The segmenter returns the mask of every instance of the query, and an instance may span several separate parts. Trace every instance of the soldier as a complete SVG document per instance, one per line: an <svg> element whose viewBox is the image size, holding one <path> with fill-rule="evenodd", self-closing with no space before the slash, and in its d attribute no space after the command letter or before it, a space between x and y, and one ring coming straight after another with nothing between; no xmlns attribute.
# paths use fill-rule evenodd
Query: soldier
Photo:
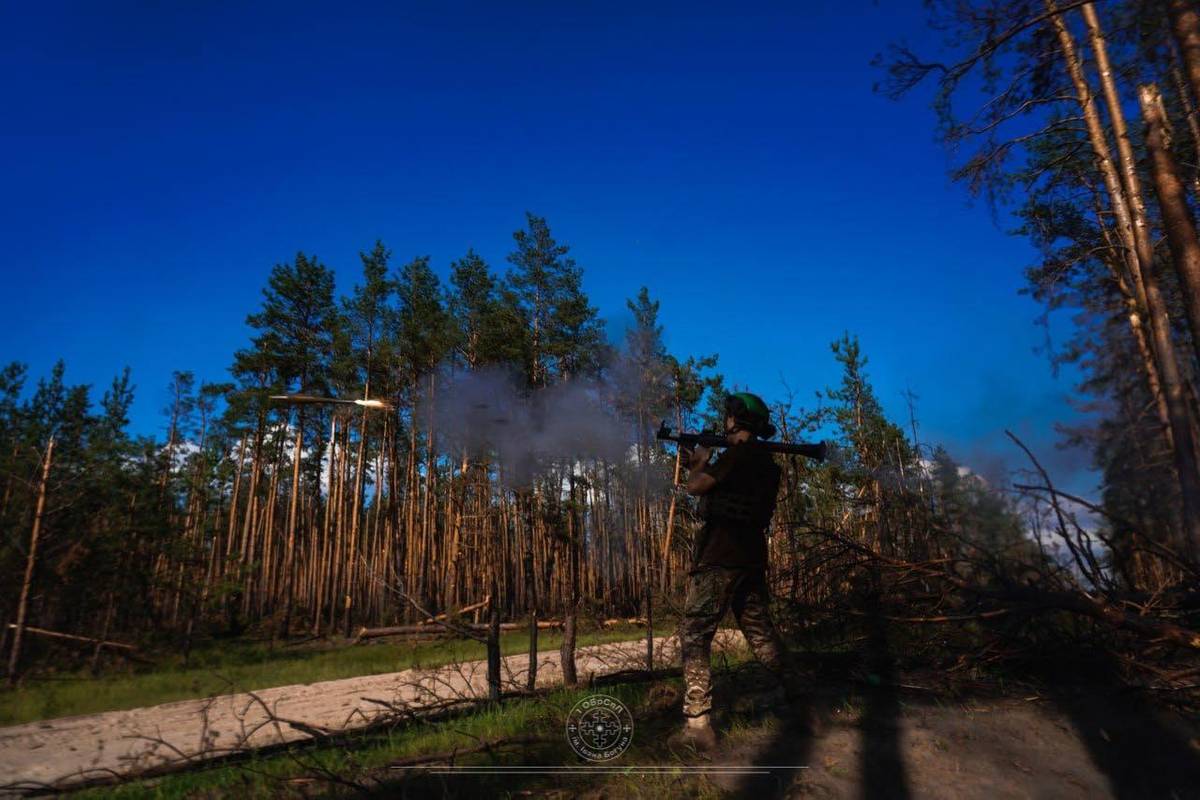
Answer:
<svg viewBox="0 0 1200 800"><path fill-rule="evenodd" d="M786 650L771 618L766 578L767 550L765 533L774 511L781 472L770 452L756 445L757 440L775 435L765 403L757 395L741 392L726 397L724 429L730 445L713 464L709 464L710 450L699 446L687 455L689 470L687 492L700 496L704 525L693 547L684 614L680 630L685 686L683 710L686 722L679 738L699 749L710 749L717 741L711 722L711 643L720 620L730 607L756 658L776 675L785 688L789 703L798 701L803 691L789 662Z"/></svg>

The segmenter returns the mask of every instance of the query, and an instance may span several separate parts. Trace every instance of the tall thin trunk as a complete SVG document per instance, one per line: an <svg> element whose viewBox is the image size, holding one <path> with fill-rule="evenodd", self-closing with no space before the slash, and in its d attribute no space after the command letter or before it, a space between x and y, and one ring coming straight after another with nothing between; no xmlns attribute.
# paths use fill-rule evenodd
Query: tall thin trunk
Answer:
<svg viewBox="0 0 1200 800"><path fill-rule="evenodd" d="M277 537L275 529L275 519L279 503L279 479L285 450L286 437L279 435L267 495L267 502L262 519L261 577L258 589L259 600L258 605L260 614L265 614L267 609L275 610L278 599L278 594Z"/></svg>
<svg viewBox="0 0 1200 800"><path fill-rule="evenodd" d="M500 611L501 603L494 565L490 583L489 623L487 641L487 677L489 700L496 703L500 700L501 686Z"/></svg>
<svg viewBox="0 0 1200 800"><path fill-rule="evenodd" d="M338 552L333 548L330 536L330 526L333 503L333 480L335 472L337 445L337 415L331 415L331 423L329 445L329 462L326 474L326 491L322 529L321 569L318 576L315 591L313 622L310 635L319 636L321 627L326 598L332 596L333 588L332 584Z"/></svg>
<svg viewBox="0 0 1200 800"><path fill-rule="evenodd" d="M419 484L416 467L417 430L416 422L417 416L415 401L412 407L410 423L410 439L407 459L406 488L404 501L406 509L406 523L404 533L406 548L403 580L406 593L412 591L414 578L416 558L419 550L419 544L416 533L416 506Z"/></svg>
<svg viewBox="0 0 1200 800"><path fill-rule="evenodd" d="M265 415L260 411L257 422L251 464L250 484L248 489L246 510L244 515L239 557L239 566L243 572L242 583L241 613L245 615L249 613L251 598L252 565L255 553L254 525L258 512L258 489L262 466L265 420Z"/></svg>
<svg viewBox="0 0 1200 800"><path fill-rule="evenodd" d="M681 476L682 448L676 448L676 457L674 465L671 500L669 505L664 542L662 550L662 559L660 579L660 587L665 591L668 579L668 567L670 563L670 548L672 540L674 523L678 498L678 487ZM678 427L682 431L682 410L677 408L677 416L676 420Z"/></svg>
<svg viewBox="0 0 1200 800"><path fill-rule="evenodd" d="M335 516L332 524L334 531L334 560L335 564L329 608L329 624L331 629L336 628L338 616L348 602L349 585L346 581L345 558L345 529L343 509L343 499L345 483L345 464L349 447L349 425L345 423L342 427L342 444L336 448L331 467L331 481L336 481L330 500L331 513Z"/></svg>
<svg viewBox="0 0 1200 800"><path fill-rule="evenodd" d="M644 562L643 585L643 596L644 614L647 623L645 640L646 644L646 671L653 673L654 667L653 589L651 578L653 548L650 541L650 532L651 528L648 502L643 504L645 508L641 533L644 542L643 551Z"/></svg>
<svg viewBox="0 0 1200 800"><path fill-rule="evenodd" d="M110 589L107 593L106 609L101 629L89 663L89 671L94 676L99 675L99 661L104 641L108 639L115 608L115 592Z"/></svg>
<svg viewBox="0 0 1200 800"><path fill-rule="evenodd" d="M17 679L17 670L28 605L28 599L37 557L39 539L45 504L46 489L52 461L52 457L55 440L50 437L44 457L42 472L39 484L33 525L21 590L18 602L16 622L8 665L8 675L10 684L15 684Z"/></svg>
<svg viewBox="0 0 1200 800"><path fill-rule="evenodd" d="M347 556L349 531L346 515L346 495L349 482L350 460L350 435L352 426L348 419L342 429L342 443L339 449L336 498L336 528L339 545L338 552L341 591L333 608L341 617L344 634L349 637L350 631L348 625L352 624L352 617L346 610L352 606L353 585L350 581Z"/></svg>
<svg viewBox="0 0 1200 800"><path fill-rule="evenodd" d="M366 424L366 409L364 408L359 426L359 440L356 459L351 514L350 531L347 543L346 575L348 588L347 595L352 598L358 571L358 555L357 550L360 533L360 511L362 503L362 487L365 468ZM352 627L353 607L353 599L346 604L344 626L348 634Z"/></svg>
<svg viewBox="0 0 1200 800"><path fill-rule="evenodd" d="M577 616L579 601L579 569L577 540L583 536L576 523L576 479L573 468L569 475L569 503L567 512L568 552L568 576L567 594L564 612L564 623L563 636L560 648L560 659L564 685L573 688L577 683L577 674L575 657Z"/></svg>
<svg viewBox="0 0 1200 800"><path fill-rule="evenodd" d="M524 564L525 570L527 607L529 616L529 642L527 691L534 692L538 668L538 603L534 556L533 497L531 493L525 492L525 524L527 535L527 547Z"/></svg>
<svg viewBox="0 0 1200 800"><path fill-rule="evenodd" d="M1200 198L1200 114L1197 110L1197 101L1192 98L1188 83L1184 77L1180 64L1181 59L1178 48L1173 42L1170 51L1171 68L1170 73L1190 134L1190 143L1191 165L1188 171L1193 193Z"/></svg>
<svg viewBox="0 0 1200 800"><path fill-rule="evenodd" d="M1168 447L1173 450L1174 442L1165 395L1162 391L1156 361L1135 291L1130 285L1130 280L1120 263L1130 253L1113 240L1111 230L1103 221L1104 214L1098 197L1096 201L1096 219L1111 256L1102 256L1101 260L1118 286L1125 308L1125 316L1132 332L1145 373L1149 391L1154 403L1160 426Z"/></svg>
<svg viewBox="0 0 1200 800"><path fill-rule="evenodd" d="M230 503L225 541L225 547L221 555L220 567L218 577L224 578L233 553L237 526L240 490L245 464L247 437L243 435L240 440L237 465L231 490Z"/></svg>
<svg viewBox="0 0 1200 800"><path fill-rule="evenodd" d="M285 639L289 632L293 604L295 561L294 556L300 489L300 466L302 453L303 415L298 411L297 428L293 454L293 468L291 494L289 505L287 538L285 546L284 573L285 611L280 629L280 636Z"/></svg>
<svg viewBox="0 0 1200 800"><path fill-rule="evenodd" d="M1173 34L1181 56L1196 101L1200 103L1200 12L1192 0L1167 0L1167 8Z"/></svg>
<svg viewBox="0 0 1200 800"><path fill-rule="evenodd" d="M1149 84L1139 87L1139 99L1146 128L1146 145L1149 152L1154 184L1159 203L1163 226L1183 293L1183 304L1188 317L1194 349L1200 350L1200 241L1192 214L1188 204L1179 166L1170 148L1169 124L1165 108L1157 86Z"/></svg>

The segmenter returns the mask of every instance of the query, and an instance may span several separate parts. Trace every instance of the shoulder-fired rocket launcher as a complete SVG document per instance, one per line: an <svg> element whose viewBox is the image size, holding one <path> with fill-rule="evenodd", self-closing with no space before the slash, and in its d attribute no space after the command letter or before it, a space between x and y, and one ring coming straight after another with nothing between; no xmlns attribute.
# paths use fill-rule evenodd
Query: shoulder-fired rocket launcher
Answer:
<svg viewBox="0 0 1200 800"><path fill-rule="evenodd" d="M710 448L729 447L729 442L725 435L711 432L691 433L675 433L663 422L656 436L657 440L676 442L679 446L690 447L700 446ZM822 462L826 456L827 446L825 442L817 443L792 443L758 440L757 445L771 451L785 454L806 456Z"/></svg>

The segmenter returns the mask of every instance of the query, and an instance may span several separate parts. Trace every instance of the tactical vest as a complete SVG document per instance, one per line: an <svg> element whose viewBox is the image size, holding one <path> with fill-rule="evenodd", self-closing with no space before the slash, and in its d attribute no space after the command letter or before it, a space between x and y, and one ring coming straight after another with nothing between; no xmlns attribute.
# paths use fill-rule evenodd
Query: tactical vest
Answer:
<svg viewBox="0 0 1200 800"><path fill-rule="evenodd" d="M775 509L777 487L772 485L758 486L749 491L735 491L719 485L714 490L703 496L701 504L702 518L709 523L718 522L734 527L743 527L758 531L765 529L769 524Z"/></svg>

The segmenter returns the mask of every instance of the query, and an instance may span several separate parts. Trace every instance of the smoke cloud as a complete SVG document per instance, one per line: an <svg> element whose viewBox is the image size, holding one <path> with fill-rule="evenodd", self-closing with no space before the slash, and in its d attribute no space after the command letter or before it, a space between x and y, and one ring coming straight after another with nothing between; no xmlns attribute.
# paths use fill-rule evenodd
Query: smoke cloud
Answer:
<svg viewBox="0 0 1200 800"><path fill-rule="evenodd" d="M551 466L593 460L619 461L626 457L633 440L633 426L622 420L614 408L612 391L604 384L586 381L571 381L532 391L526 390L511 370L497 366L470 371L444 372L432 398L425 397L424 414L433 414L441 448L453 452L465 452L473 457L489 457L499 461L503 483L511 487L527 485L535 475Z"/></svg>

